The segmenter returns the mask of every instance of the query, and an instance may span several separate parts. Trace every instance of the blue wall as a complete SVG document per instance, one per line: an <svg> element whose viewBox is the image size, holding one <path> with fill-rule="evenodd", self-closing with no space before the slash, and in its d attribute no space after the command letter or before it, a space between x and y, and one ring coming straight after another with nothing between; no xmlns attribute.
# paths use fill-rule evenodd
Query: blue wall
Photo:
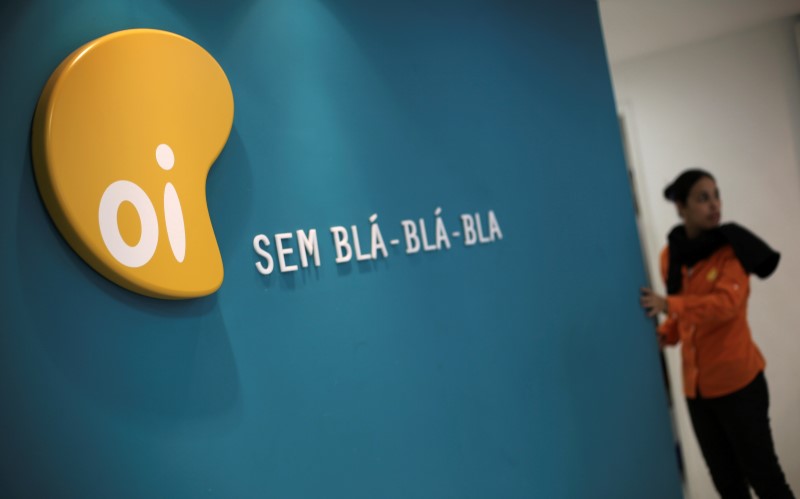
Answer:
<svg viewBox="0 0 800 499"><path fill-rule="evenodd" d="M593 1L335 0L134 1L128 2L31 0L1 7L0 28L0 226L2 230L0 325L0 486L3 497L558 498L677 498L681 492L653 329L638 308L637 290L644 278L596 6ZM66 245L43 207L34 183L30 154L30 123L41 88L58 63L79 45L110 32L131 27L162 28L194 39L219 61L231 83L237 108L231 138L208 178L208 200L227 274L221 290L209 298L180 302L158 301L127 292L96 274ZM386 239L401 237L400 219L425 217L430 227L439 206L449 230L457 230L459 213L496 211L504 240L467 248L457 239L452 250L408 255L394 247L386 260L335 265L328 226L357 224L366 236L371 214L377 213ZM263 277L256 271L252 237L302 229L320 230L322 267Z"/></svg>

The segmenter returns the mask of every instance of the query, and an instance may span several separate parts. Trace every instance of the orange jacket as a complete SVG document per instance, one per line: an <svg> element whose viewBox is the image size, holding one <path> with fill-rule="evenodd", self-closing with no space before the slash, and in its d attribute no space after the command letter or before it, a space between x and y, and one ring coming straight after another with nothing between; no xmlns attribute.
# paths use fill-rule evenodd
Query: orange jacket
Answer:
<svg viewBox="0 0 800 499"><path fill-rule="evenodd" d="M731 246L725 245L690 269L682 268L683 279L681 291L677 294L668 296L668 318L659 326L658 331L666 344L682 343L684 393L689 398L696 398L698 394L710 398L726 395L746 386L765 366L765 360L752 338L747 319L747 303L749 295L749 277L736 257ZM666 280L669 258L668 247L661 253L661 266L662 278Z"/></svg>

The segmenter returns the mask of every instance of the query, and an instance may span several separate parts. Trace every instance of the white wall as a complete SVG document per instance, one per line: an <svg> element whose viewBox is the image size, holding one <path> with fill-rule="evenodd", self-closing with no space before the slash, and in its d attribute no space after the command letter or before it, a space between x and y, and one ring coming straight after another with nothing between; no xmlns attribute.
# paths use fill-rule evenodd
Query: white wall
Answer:
<svg viewBox="0 0 800 499"><path fill-rule="evenodd" d="M724 220L735 221L752 229L783 254L777 273L764 282L753 276L749 318L754 335L767 360L767 377L771 392L773 431L780 460L796 495L800 495L800 289L800 67L794 33L795 19L785 19L735 34L621 63L611 68L618 106L625 118L642 213L642 229L651 275L659 276L657 258L670 228L679 221L673 207L662 198L663 187L685 168L696 165L715 173L722 195ZM678 349L669 349L673 394L678 403L677 422L687 468L687 494L692 499L717 498L691 430L680 381L680 361Z"/></svg>

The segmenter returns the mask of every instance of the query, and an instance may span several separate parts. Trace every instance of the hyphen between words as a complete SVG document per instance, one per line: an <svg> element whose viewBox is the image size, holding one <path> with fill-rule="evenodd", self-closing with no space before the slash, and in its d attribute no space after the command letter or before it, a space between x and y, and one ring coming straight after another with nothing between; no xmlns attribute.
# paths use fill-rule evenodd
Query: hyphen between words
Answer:
<svg viewBox="0 0 800 499"><path fill-rule="evenodd" d="M401 221L406 254L447 250L451 248L451 239L463 239L464 246L493 243L504 238L494 211L489 210L486 217L487 228L485 230L480 213L468 214L460 214L461 230L448 233L441 215L443 209L437 208L434 213L435 217L433 233L429 235L424 219ZM357 225L351 225L349 230L343 226L334 226L329 229L336 254L335 263L340 264L351 262L354 256L357 262L389 258L389 248L401 245L401 239L390 239L387 244L379 225L377 213L369 216L370 226L369 246L362 246ZM307 231L299 230L292 232L274 234L274 252L278 262L278 268L282 273L297 271L300 267L305 268L312 264L316 267L320 267L321 261L317 230L313 228ZM257 271L263 275L269 275L275 270L275 259L270 251L273 242L265 234L257 234L253 240L253 247L260 260L255 263ZM299 257L299 264L291 262L296 247Z"/></svg>

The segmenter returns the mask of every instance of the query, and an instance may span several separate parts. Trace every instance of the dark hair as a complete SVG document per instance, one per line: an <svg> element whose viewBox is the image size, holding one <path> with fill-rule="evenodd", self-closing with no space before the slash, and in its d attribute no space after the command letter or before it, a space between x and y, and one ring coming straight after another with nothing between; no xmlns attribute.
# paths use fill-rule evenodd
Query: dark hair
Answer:
<svg viewBox="0 0 800 499"><path fill-rule="evenodd" d="M712 174L700 169L690 169L683 172L669 185L664 189L664 195L666 199L675 203L685 204L691 189L697 181L703 178L709 178L715 180Z"/></svg>

